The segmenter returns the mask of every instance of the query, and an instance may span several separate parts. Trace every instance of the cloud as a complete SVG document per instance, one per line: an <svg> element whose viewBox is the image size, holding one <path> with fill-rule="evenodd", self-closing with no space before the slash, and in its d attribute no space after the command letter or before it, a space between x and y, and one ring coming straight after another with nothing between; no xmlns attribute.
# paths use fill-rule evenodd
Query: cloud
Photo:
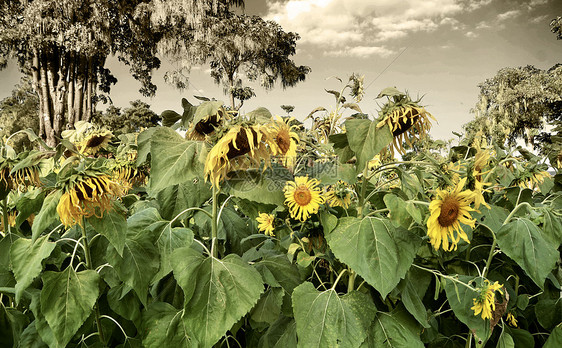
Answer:
<svg viewBox="0 0 562 348"><path fill-rule="evenodd" d="M375 55L383 57L387 57L392 56L395 52L385 47L381 46L355 46L353 47L346 47L346 49L342 50L327 51L323 54L330 56L341 57L346 57L367 58Z"/></svg>
<svg viewBox="0 0 562 348"><path fill-rule="evenodd" d="M404 0L400 1L390 0L367 1L363 0L284 0L269 3L266 18L277 21L287 31L297 32L301 37L299 44L314 45L328 55L333 55L335 51L344 55L346 51L349 56L388 55L390 51L380 48L393 44L404 44L391 42L419 32L432 32L442 27L448 27L454 30L464 30L464 25L454 18L459 14L469 11L473 11L488 4L493 0Z"/></svg>
<svg viewBox="0 0 562 348"><path fill-rule="evenodd" d="M511 10L500 14L497 16L497 20L501 22L504 21L518 17L521 13L521 11L519 10Z"/></svg>

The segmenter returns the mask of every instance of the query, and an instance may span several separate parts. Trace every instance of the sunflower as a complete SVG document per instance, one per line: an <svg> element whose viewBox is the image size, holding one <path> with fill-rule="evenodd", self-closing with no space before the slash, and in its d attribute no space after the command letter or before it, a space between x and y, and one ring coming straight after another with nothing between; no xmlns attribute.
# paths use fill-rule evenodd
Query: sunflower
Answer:
<svg viewBox="0 0 562 348"><path fill-rule="evenodd" d="M269 152L264 141L267 141L268 136L263 126L257 125L246 126L238 125L230 129L213 147L208 154L205 163L205 175L211 182L213 186L218 187L220 182L226 178L228 173L235 170L241 170L249 168L252 165L259 166L262 159L265 161L265 167L267 167L269 162Z"/></svg>
<svg viewBox="0 0 562 348"><path fill-rule="evenodd" d="M520 179L518 185L522 188L528 188L533 189L537 186L543 183L545 178L549 178L552 176L546 171L542 171L535 169L528 169L524 174L524 178Z"/></svg>
<svg viewBox="0 0 562 348"><path fill-rule="evenodd" d="M334 207L338 206L347 209L351 202L352 192L348 184L341 180L339 180L335 185L331 185L328 190L326 196L326 201L330 207Z"/></svg>
<svg viewBox="0 0 562 348"><path fill-rule="evenodd" d="M495 311L495 291L499 291L502 295L501 287L502 289L503 285L498 284L497 280L493 285L486 278L484 281L485 284L477 290L479 293L478 297L473 299L473 307L470 308L475 311L474 315L476 316L482 312L481 316L483 320L488 319L492 319L492 312Z"/></svg>
<svg viewBox="0 0 562 348"><path fill-rule="evenodd" d="M324 203L324 197L322 197L320 189L317 186L321 183L316 179L308 179L308 177L295 177L295 181L288 181L284 187L285 203L289 208L291 217L303 221L307 220L310 215L317 213L320 204Z"/></svg>
<svg viewBox="0 0 562 348"><path fill-rule="evenodd" d="M468 243L470 243L466 234L461 227L460 222L474 228L475 224L475 220L471 217L470 212L475 210L469 206L474 201L474 193L469 190L461 191L465 184L467 178L462 178L456 186L448 190L438 190L436 198L431 202L429 208L430 212L430 216L427 222L428 234L431 243L435 250L438 250L442 243L444 251L450 251L457 248L457 244L461 238ZM455 230L458 233L454 235ZM449 237L451 241L449 245Z"/></svg>
<svg viewBox="0 0 562 348"><path fill-rule="evenodd" d="M508 312L507 315L506 319L509 324L514 327L517 327L517 320L511 312Z"/></svg>
<svg viewBox="0 0 562 348"><path fill-rule="evenodd" d="M112 180L108 175L103 174L98 176L91 176L80 179L68 185L64 190L57 207L57 211L61 221L67 228L78 224L82 225L82 219L93 216L102 217L104 212L111 209L113 199L122 195L122 189L118 183Z"/></svg>
<svg viewBox="0 0 562 348"><path fill-rule="evenodd" d="M129 164L124 164L116 167L113 171L113 178L117 183L123 187L123 191L126 192L130 190L134 186L140 186L146 183L147 178L145 174L141 169Z"/></svg>
<svg viewBox="0 0 562 348"><path fill-rule="evenodd" d="M412 101L408 95L399 91L394 88L387 88L380 93L378 98L385 96L388 98L388 102L383 106L380 113L381 118L376 127L380 128L387 124L394 138L393 143L390 148L393 154L395 149L401 154L405 154L402 142L406 142L411 148L412 144L412 139L418 140L427 135L431 127L430 118L436 120L424 107L418 105L418 101Z"/></svg>
<svg viewBox="0 0 562 348"><path fill-rule="evenodd" d="M77 148L78 148L80 153L87 155L91 154L92 155L97 153L101 148L105 149L111 140L113 136L112 132L108 130L104 129L94 129L89 130L81 141L76 144Z"/></svg>
<svg viewBox="0 0 562 348"><path fill-rule="evenodd" d="M11 180L15 189L20 188L26 188L29 186L33 186L37 187L41 186L41 182L39 178L39 172L40 170L38 166L32 166L28 167L21 168L10 174Z"/></svg>
<svg viewBox="0 0 562 348"><path fill-rule="evenodd" d="M483 193L486 192L485 186L492 185L488 182L484 182L483 175L488 173L490 171L484 171L484 169L488 164L490 158L490 154L488 150L481 148L479 144L477 144L477 151L474 157L472 176L474 180L473 186L475 209L479 209L481 204L485 205L490 210L490 206L486 203L484 198Z"/></svg>
<svg viewBox="0 0 562 348"><path fill-rule="evenodd" d="M296 156L297 143L299 142L299 137L297 133L293 131L297 126L290 126L289 124L291 120L276 119L273 124L269 127L270 143L273 155L280 156L283 164L288 167L293 167L295 162Z"/></svg>
<svg viewBox="0 0 562 348"><path fill-rule="evenodd" d="M203 118L194 124L192 123L189 128L185 135L186 139L193 140L205 140L207 136L215 132L215 130L222 122L226 117L225 115L221 117L222 113L220 110L216 114L208 115Z"/></svg>
<svg viewBox="0 0 562 348"><path fill-rule="evenodd" d="M274 216L270 214L264 213L259 213L259 216L255 220L259 223L258 227L259 231L264 232L265 235L274 236L273 230L274 230L273 224L274 220Z"/></svg>

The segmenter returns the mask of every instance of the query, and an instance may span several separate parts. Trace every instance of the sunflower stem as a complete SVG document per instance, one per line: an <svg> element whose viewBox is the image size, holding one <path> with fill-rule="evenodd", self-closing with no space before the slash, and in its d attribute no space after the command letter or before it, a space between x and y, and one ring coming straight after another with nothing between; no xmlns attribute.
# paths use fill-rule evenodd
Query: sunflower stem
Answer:
<svg viewBox="0 0 562 348"><path fill-rule="evenodd" d="M339 274L332 286L331 290L335 289L336 286L342 276L346 271L347 273L347 269L343 269Z"/></svg>
<svg viewBox="0 0 562 348"><path fill-rule="evenodd" d="M217 219L218 215L218 201L217 203L218 196L220 191L214 186L213 185L212 192L212 221L211 226L212 238L213 242L218 236L218 223ZM218 252L216 248L212 248L212 255L215 259L216 258L218 254Z"/></svg>
<svg viewBox="0 0 562 348"><path fill-rule="evenodd" d="M359 203L357 208L358 218L363 218L363 212L365 196L366 191L367 181L368 163L365 163L365 166L363 170L362 183L361 190L359 198Z"/></svg>
<svg viewBox="0 0 562 348"><path fill-rule="evenodd" d="M355 280L356 276L356 272L349 268L349 272L348 285L347 293L349 293L353 291L354 289Z"/></svg>
<svg viewBox="0 0 562 348"><path fill-rule="evenodd" d="M7 234L9 234L10 233L9 228L8 218L7 201L7 195L2 201L2 205L3 223L4 233Z"/></svg>
<svg viewBox="0 0 562 348"><path fill-rule="evenodd" d="M85 222L83 216L80 224L83 238L84 242L84 247L87 269L94 270L92 262L87 235L86 233ZM101 317L100 315L98 299L97 298L94 307L96 324L98 331L99 339L103 346L105 341L103 331L101 324Z"/></svg>

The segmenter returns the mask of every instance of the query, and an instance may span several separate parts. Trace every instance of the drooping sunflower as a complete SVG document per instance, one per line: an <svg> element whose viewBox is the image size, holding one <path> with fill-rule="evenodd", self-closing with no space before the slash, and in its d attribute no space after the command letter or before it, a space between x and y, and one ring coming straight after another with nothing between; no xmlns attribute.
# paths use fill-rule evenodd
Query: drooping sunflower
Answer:
<svg viewBox="0 0 562 348"><path fill-rule="evenodd" d="M404 141L411 147L413 140L419 140L427 135L431 127L430 117L435 121L435 118L422 106L418 104L420 100L414 101L405 93L401 92L394 88L386 88L376 97L379 98L386 96L388 99L387 103L383 106L380 112L380 120L377 125L377 128L381 128L386 124L389 126L393 136L393 143L390 148L393 154L395 150L402 154L406 154L403 145Z"/></svg>
<svg viewBox="0 0 562 348"><path fill-rule="evenodd" d="M7 216L7 224L12 227L14 227L16 223L17 211L15 210L9 210ZM0 217L0 231L4 231L4 216L3 213Z"/></svg>
<svg viewBox="0 0 562 348"><path fill-rule="evenodd" d="M219 108L216 113L207 115L191 124L188 130L185 135L186 139L193 140L205 140L207 136L213 134L215 131L228 116L226 112L221 108Z"/></svg>
<svg viewBox="0 0 562 348"><path fill-rule="evenodd" d="M533 189L544 182L544 179L552 176L546 171L541 170L536 166L530 166L526 165L525 171L522 176L519 180L518 185L523 188Z"/></svg>
<svg viewBox="0 0 562 348"><path fill-rule="evenodd" d="M269 127L270 145L274 156L280 156L283 165L293 168L295 162L297 145L299 141L299 135L293 130L297 127L294 125L289 125L291 120L276 119Z"/></svg>
<svg viewBox="0 0 562 348"><path fill-rule="evenodd" d="M76 145L80 153L87 155L92 155L97 153L101 148L106 149L114 134L110 131L102 128L95 128L95 127L88 130L81 141L79 141Z"/></svg>
<svg viewBox="0 0 562 348"><path fill-rule="evenodd" d="M274 236L273 232L274 228L273 224L275 219L273 215L265 213L259 213L259 216L255 219L259 223L258 227L259 231L264 232L265 235Z"/></svg>
<svg viewBox="0 0 562 348"><path fill-rule="evenodd" d="M450 251L457 248L457 244L461 238L468 243L470 243L466 234L463 230L460 224L464 224L474 228L475 224L475 220L471 217L470 212L475 211L470 205L474 200L474 193L468 189L461 192L466 182L466 178L462 178L457 185L447 190L437 190L437 196L430 204L429 208L430 212L430 216L427 222L428 234L431 243L436 251L442 245L444 251Z"/></svg>
<svg viewBox="0 0 562 348"><path fill-rule="evenodd" d="M340 179L335 185L331 185L328 190L326 196L326 201L330 207L334 207L338 206L347 209L351 202L352 195L352 191L349 185Z"/></svg>
<svg viewBox="0 0 562 348"><path fill-rule="evenodd" d="M213 186L218 187L220 182L226 178L229 172L236 170L241 170L246 169L253 165L258 167L263 159L267 168L269 162L269 152L266 145L266 140L268 136L266 130L260 125L255 125L247 126L237 125L233 127L223 136L219 140L208 153L205 164L205 175L211 182Z"/></svg>
<svg viewBox="0 0 562 348"><path fill-rule="evenodd" d="M483 193L486 192L485 186L492 185L488 182L484 182L484 175L490 171L484 171L485 167L487 166L490 159L490 152L486 149L482 149L478 143L477 147L477 151L474 157L472 176L473 180L473 191L475 195L474 199L475 209L479 209L480 205L482 204L490 210L490 206L486 203Z"/></svg>
<svg viewBox="0 0 562 348"><path fill-rule="evenodd" d="M122 195L122 188L118 183L112 180L108 175L99 173L98 175L88 176L81 176L66 184L61 197L57 206L57 211L61 221L67 228L78 224L82 225L83 218L87 218L93 216L102 217L104 212L112 208L112 201L116 198Z"/></svg>
<svg viewBox="0 0 562 348"><path fill-rule="evenodd" d="M321 194L321 190L317 186L321 183L316 179L308 179L307 175L304 177L295 177L295 181L288 181L284 188L285 204L288 206L291 217L303 221L307 220L311 214L317 213L320 205L324 203L325 199Z"/></svg>
<svg viewBox="0 0 562 348"><path fill-rule="evenodd" d="M477 289L479 293L478 297L473 299L473 307L470 308L475 311L474 315L476 316L482 312L481 316L483 320L492 319L492 315L495 310L495 291L499 291L502 295L503 293L501 289L503 285L498 284L497 280L493 285L485 278L483 286Z"/></svg>
<svg viewBox="0 0 562 348"><path fill-rule="evenodd" d="M512 313L513 312L508 312L507 315L506 320L511 326L516 327L517 327L517 320Z"/></svg>

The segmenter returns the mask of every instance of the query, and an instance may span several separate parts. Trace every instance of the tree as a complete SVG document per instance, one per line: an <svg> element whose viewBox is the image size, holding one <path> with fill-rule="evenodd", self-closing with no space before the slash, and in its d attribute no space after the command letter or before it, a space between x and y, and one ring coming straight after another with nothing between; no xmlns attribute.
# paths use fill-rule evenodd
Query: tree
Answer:
<svg viewBox="0 0 562 348"><path fill-rule="evenodd" d="M37 134L39 127L38 111L39 109L39 101L37 96L34 92L29 81L23 79L15 88L12 92L12 95L0 101L0 138L5 139L18 131L30 128ZM11 138L9 145L19 151L25 148L31 148L31 143L25 134L21 134Z"/></svg>
<svg viewBox="0 0 562 348"><path fill-rule="evenodd" d="M242 78L252 81L259 81L260 85L266 89L271 89L279 79L283 88L290 87L305 79L310 70L308 66L297 66L291 58L296 52L296 42L299 38L298 34L284 31L278 24L272 21L266 21L257 16L228 14L225 18L208 17L203 24L208 35L203 37L184 37L183 40L194 40L189 43L188 57L194 64L209 64L212 76L217 84L223 84L225 93L229 95L231 107L236 110L241 105L235 106L235 97L242 101L252 96L247 87L243 87Z"/></svg>
<svg viewBox="0 0 562 348"><path fill-rule="evenodd" d="M561 16L557 16L557 18L552 20L550 24L551 28L551 31L557 35L557 38L558 40L562 40L562 18Z"/></svg>
<svg viewBox="0 0 562 348"><path fill-rule="evenodd" d="M478 85L480 89L479 101L473 111L476 115L475 120L464 126L468 137L473 136L479 131L488 136L497 138L502 143L506 141L512 144L519 138L523 138L528 145L534 146L534 138L543 127L544 122L548 121L556 111L552 108L556 103L562 101L562 66L557 65L546 71L531 66L512 68L503 68L493 77Z"/></svg>
<svg viewBox="0 0 562 348"><path fill-rule="evenodd" d="M116 79L104 65L109 54L114 54L129 67L133 77L141 82L141 94L150 96L155 93L156 87L151 81L151 72L160 66L160 61L156 55L160 43L172 39L170 35L179 30L186 33L195 30L203 17L227 11L229 4L240 4L241 0L207 0L201 1L179 0L170 1L156 0L102 0L15 0L0 2L0 68L6 65L6 57L16 57L20 71L32 78L33 87L39 97L39 134L50 145L55 145L63 129L80 120L89 121L99 100L107 100L106 96Z"/></svg>
<svg viewBox="0 0 562 348"><path fill-rule="evenodd" d="M141 128L146 128L156 126L160 118L157 114L150 109L150 105L139 100L130 102L131 107L124 109L122 113L120 108L112 105L108 107L105 113L96 113L92 119L93 123L105 126L112 131L115 136L122 134L136 132L140 131Z"/></svg>

